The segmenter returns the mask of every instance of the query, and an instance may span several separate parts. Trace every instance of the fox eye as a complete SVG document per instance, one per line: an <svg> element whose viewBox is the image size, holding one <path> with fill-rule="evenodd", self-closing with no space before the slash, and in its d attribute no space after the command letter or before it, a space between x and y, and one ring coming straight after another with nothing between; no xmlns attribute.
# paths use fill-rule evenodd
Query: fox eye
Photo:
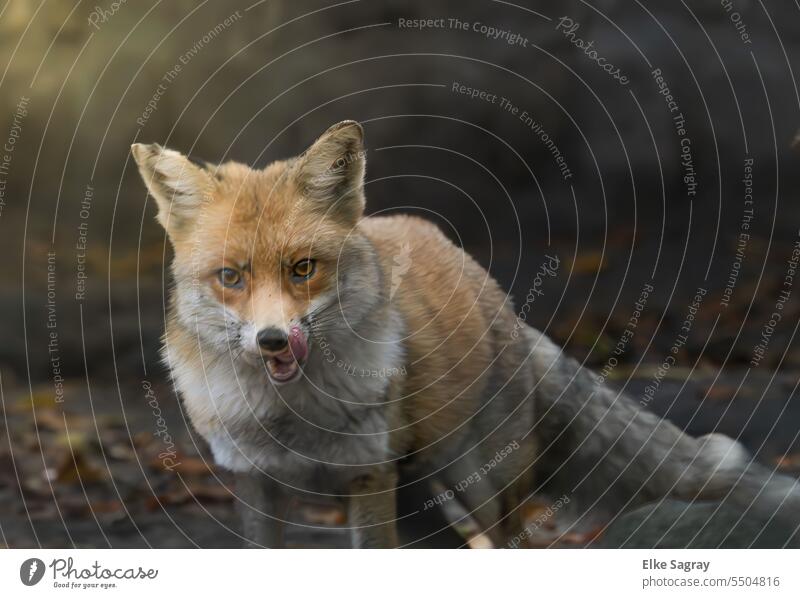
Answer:
<svg viewBox="0 0 800 598"><path fill-rule="evenodd" d="M230 268L223 268L218 273L218 279L223 286L227 288L237 288L241 286L242 280L241 274L237 270Z"/></svg>
<svg viewBox="0 0 800 598"><path fill-rule="evenodd" d="M315 273L315 260L309 259L304 259L299 261L292 266L292 277L298 280L305 280L310 278Z"/></svg>

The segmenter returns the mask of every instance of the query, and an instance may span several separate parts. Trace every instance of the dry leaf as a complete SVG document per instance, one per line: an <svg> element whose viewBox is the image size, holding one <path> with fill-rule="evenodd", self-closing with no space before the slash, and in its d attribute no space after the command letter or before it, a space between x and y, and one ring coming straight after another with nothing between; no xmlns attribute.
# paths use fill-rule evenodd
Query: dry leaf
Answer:
<svg viewBox="0 0 800 598"><path fill-rule="evenodd" d="M82 483L85 484L95 483L104 479L103 471L94 466L88 461L83 452L79 451L69 454L65 454L61 462L58 466L55 471L48 471L47 474L54 481L64 484Z"/></svg>
<svg viewBox="0 0 800 598"><path fill-rule="evenodd" d="M196 501L204 503L230 502L233 498L232 491L221 485L215 485L205 484L203 485L193 485L190 487L182 486L156 496L150 495L146 501L146 508L151 511L157 510L162 506L172 506L188 504Z"/></svg>
<svg viewBox="0 0 800 598"><path fill-rule="evenodd" d="M35 424L39 430L43 430L57 432L63 432L65 428L63 414L52 409L37 409L33 415Z"/></svg>
<svg viewBox="0 0 800 598"><path fill-rule="evenodd" d="M28 395L24 395L19 398L10 406L9 410L11 413L24 414L31 414L33 410L48 410L53 409L56 405L54 392L48 386L48 390L36 390Z"/></svg>
<svg viewBox="0 0 800 598"><path fill-rule="evenodd" d="M170 462L166 463L160 456L155 456L150 462L151 468L163 471L176 472L184 476L208 476L213 474L213 464L199 457L193 457L178 452L174 456L170 455Z"/></svg>
<svg viewBox="0 0 800 598"><path fill-rule="evenodd" d="M606 265L603 258L603 253L600 251L586 251L575 256L574 262L571 266L571 272L575 274L593 274L603 270Z"/></svg>
<svg viewBox="0 0 800 598"><path fill-rule="evenodd" d="M788 454L776 457L775 460L776 464L779 469L793 469L800 468L800 453L795 453L793 454Z"/></svg>
<svg viewBox="0 0 800 598"><path fill-rule="evenodd" d="M719 384L708 387L706 396L713 401L721 401L723 402L732 400L737 391L736 387Z"/></svg>

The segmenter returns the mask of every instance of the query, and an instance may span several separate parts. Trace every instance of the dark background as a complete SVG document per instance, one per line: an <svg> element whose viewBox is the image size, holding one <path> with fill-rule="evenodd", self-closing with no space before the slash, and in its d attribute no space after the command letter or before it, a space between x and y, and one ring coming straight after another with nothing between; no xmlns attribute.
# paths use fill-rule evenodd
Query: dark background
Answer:
<svg viewBox="0 0 800 598"><path fill-rule="evenodd" d="M608 364L645 283L655 287L633 336L609 378L639 397L676 341L698 286L708 291L652 407L697 434L717 429L738 437L765 460L796 472L797 407L793 399L800 356L796 340L800 290L792 288L759 366L748 364L776 305L800 226L798 155L791 147L800 119L796 56L800 45L800 6L791 2L710 1L476 2L209 2L129 0L93 26L94 3L0 1L0 141L14 128L15 106L29 97L7 176L0 226L4 281L0 288L0 368L5 427L0 428L0 484L14 505L3 524L8 545L104 543L94 532L103 503L110 517L144 536L125 507L162 516L176 480L148 465L144 455L159 451L141 380L153 383L187 459L203 457L202 441L195 445L158 358L170 249L127 150L132 142L157 142L210 161L233 159L259 166L303 151L326 127L342 119L359 119L366 131L368 212L415 212L436 221L523 303L546 254L561 259L557 276L546 279L527 320L597 370ZM503 107L452 92L454 81L502 96L532 116L558 147L573 176L565 181L545 142ZM683 180L680 137L650 71L659 67L685 119L697 186L691 197ZM629 78L626 87L613 79L555 29L562 15L581 25L575 33ZM744 162L753 159L753 215L746 243L738 245L745 207ZM61 514L65 523L43 540L19 500L27 507L39 498L45 521ZM211 502L227 517L230 499L203 467L194 472ZM470 28L407 29L397 26L399 19L459 18ZM83 222L88 245L85 295L76 300L79 226ZM48 328L47 252L55 253L55 329ZM475 21L523 36L526 48L472 31ZM54 356L66 381L64 402L54 402ZM171 497L201 519L209 515L203 500ZM193 48L196 53L170 83L161 78ZM42 505L60 492L77 514ZM165 88L144 126L137 122L162 83ZM153 543L180 545L185 534L172 531ZM731 273L737 273L727 308L720 304ZM80 487L91 471L96 472L96 495ZM88 185L94 190L89 212L80 213ZM57 333L57 353L47 351L52 330ZM233 14L233 23L202 39Z"/></svg>

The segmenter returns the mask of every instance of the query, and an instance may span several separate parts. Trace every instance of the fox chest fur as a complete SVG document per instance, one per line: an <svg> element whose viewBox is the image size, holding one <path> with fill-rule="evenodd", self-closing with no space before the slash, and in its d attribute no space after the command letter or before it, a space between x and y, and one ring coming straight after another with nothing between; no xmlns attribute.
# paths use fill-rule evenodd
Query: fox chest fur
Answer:
<svg viewBox="0 0 800 598"><path fill-rule="evenodd" d="M393 413L389 397L397 380L369 375L364 372L403 371L400 345L386 345L382 351L350 344L346 355L325 347L313 346L301 380L286 386L273 385L267 378L263 365L233 360L229 354L205 364L182 353L179 347L194 342L180 326L175 326L164 351L174 375L186 409L195 428L208 442L216 462L227 469L237 472L260 471L285 484L305 490L332 491L345 487L349 480L397 456L392 448L391 435Z"/></svg>

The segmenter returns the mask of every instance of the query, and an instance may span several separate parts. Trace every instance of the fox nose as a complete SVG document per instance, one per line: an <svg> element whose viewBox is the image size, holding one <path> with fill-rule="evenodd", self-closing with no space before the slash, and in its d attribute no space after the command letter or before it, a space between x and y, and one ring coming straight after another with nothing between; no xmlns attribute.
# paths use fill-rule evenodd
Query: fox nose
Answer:
<svg viewBox="0 0 800 598"><path fill-rule="evenodd" d="M280 329L273 327L260 330L257 335L257 342L262 350L273 352L278 352L288 348L288 335Z"/></svg>

